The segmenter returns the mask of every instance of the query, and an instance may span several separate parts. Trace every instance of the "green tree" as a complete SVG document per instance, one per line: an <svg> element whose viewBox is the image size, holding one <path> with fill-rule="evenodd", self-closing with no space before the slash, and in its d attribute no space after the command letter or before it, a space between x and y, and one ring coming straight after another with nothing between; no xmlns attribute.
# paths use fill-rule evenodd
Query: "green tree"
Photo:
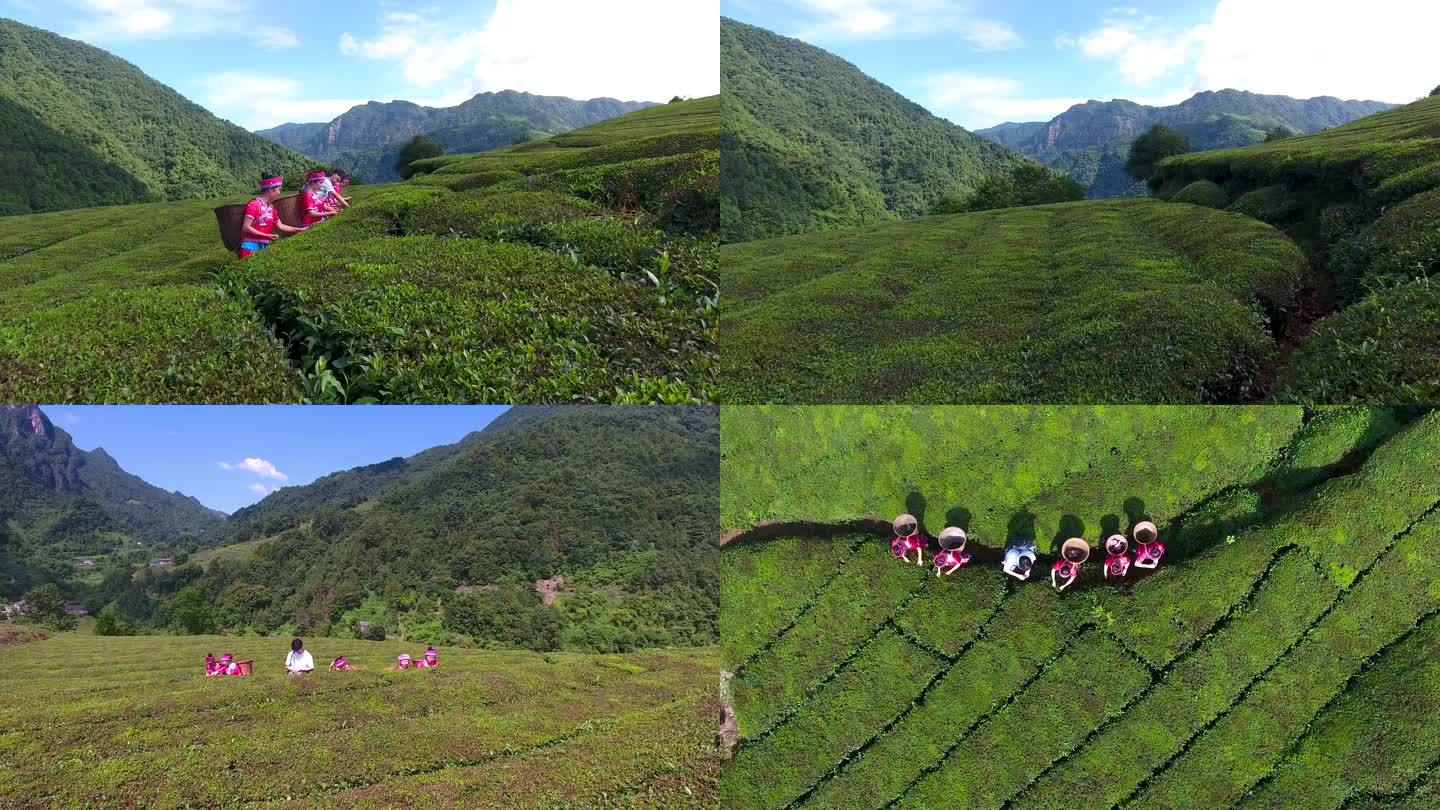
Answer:
<svg viewBox="0 0 1440 810"><path fill-rule="evenodd" d="M53 583L45 583L29 590L24 597L25 607L24 616L27 621L55 630L70 630L76 627L76 619L64 611L64 599L58 587Z"/></svg>
<svg viewBox="0 0 1440 810"><path fill-rule="evenodd" d="M1297 133L1285 126L1278 126L1266 133L1265 142L1271 142L1281 140L1295 136Z"/></svg>
<svg viewBox="0 0 1440 810"><path fill-rule="evenodd" d="M183 587L177 592L169 607L169 614L172 626L191 635L214 632L214 619L209 605L200 589L192 585Z"/></svg>
<svg viewBox="0 0 1440 810"><path fill-rule="evenodd" d="M422 134L417 135L408 142L402 148L395 166L395 170L402 178L407 180L416 173L412 165L416 161L440 156L444 154L443 147L433 140Z"/></svg>
<svg viewBox="0 0 1440 810"><path fill-rule="evenodd" d="M1183 133L1162 124L1155 124L1132 143L1126 163L1126 170L1135 180L1148 181L1154 174L1157 164L1165 158L1191 151L1189 140Z"/></svg>
<svg viewBox="0 0 1440 810"><path fill-rule="evenodd" d="M1438 85L1429 93L1429 97L1440 96L1440 85Z"/></svg>
<svg viewBox="0 0 1440 810"><path fill-rule="evenodd" d="M112 603L101 610L97 616L94 633L101 636L130 636L136 634L133 626L123 617Z"/></svg>
<svg viewBox="0 0 1440 810"><path fill-rule="evenodd" d="M992 175L984 179L972 194L963 200L954 196L946 197L932 210L931 214L949 214L1020 206L1039 205L1084 199L1084 188L1071 177L1034 162L1013 166L1008 173Z"/></svg>

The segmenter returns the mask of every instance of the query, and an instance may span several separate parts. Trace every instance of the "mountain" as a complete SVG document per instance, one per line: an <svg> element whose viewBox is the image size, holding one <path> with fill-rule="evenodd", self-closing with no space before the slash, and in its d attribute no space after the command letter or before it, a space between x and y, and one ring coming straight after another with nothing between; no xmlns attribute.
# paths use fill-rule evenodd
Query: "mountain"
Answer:
<svg viewBox="0 0 1440 810"><path fill-rule="evenodd" d="M221 119L106 51L7 19L0 19L0 216L105 205L220 196L248 191L264 170L300 174L311 163L306 158Z"/></svg>
<svg viewBox="0 0 1440 810"><path fill-rule="evenodd" d="M1186 134L1195 150L1239 147L1262 141L1268 132L1281 126L1299 134L1315 133L1396 106L1378 101L1347 101L1327 96L1303 99L1226 89L1201 92L1176 105L1155 107L1120 99L1105 102L1092 100L1076 105L1047 122L1005 123L975 132L1069 174L1085 185L1090 198L1144 195L1145 186L1132 180L1123 168L1131 141L1155 123L1162 123Z"/></svg>
<svg viewBox="0 0 1440 810"><path fill-rule="evenodd" d="M423 133L440 143L447 153L485 151L564 132L655 105L651 102L628 102L607 98L580 100L506 90L494 93L481 93L457 106L445 108L426 107L407 101L375 102L357 106L327 123L289 123L255 133L311 157L342 166L361 179L373 182L399 179L392 169L401 147L414 135Z"/></svg>
<svg viewBox="0 0 1440 810"><path fill-rule="evenodd" d="M943 196L966 194L986 176L1007 170L1025 157L935 116L828 51L723 17L721 23L722 131L722 239L733 242L900 219L928 213Z"/></svg>
<svg viewBox="0 0 1440 810"><path fill-rule="evenodd" d="M196 538L224 520L224 514L207 508L192 497L160 489L125 471L103 448L83 451L36 406L0 405L0 576L0 594L15 597L36 579L66 577L70 572L68 560L79 554L94 554L104 545L120 545L130 540L170 544Z"/></svg>

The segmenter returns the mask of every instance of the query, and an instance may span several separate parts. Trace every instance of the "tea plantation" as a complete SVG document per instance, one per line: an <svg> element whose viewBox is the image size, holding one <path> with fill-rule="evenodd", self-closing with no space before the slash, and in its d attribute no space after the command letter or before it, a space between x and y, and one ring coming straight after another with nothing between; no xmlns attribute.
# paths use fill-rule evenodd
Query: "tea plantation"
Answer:
<svg viewBox="0 0 1440 810"><path fill-rule="evenodd" d="M1319 321L1278 380L1276 398L1297 401L1435 401L1440 392L1440 294L1432 278L1440 268L1440 97L1431 97L1310 136L1290 138L1243 148L1193 153L1166 159L1159 168L1157 197L1191 201L1203 195L1214 205L1261 219L1289 232L1327 274L1333 313Z"/></svg>
<svg viewBox="0 0 1440 810"><path fill-rule="evenodd" d="M229 199L90 209L0 220L0 398L15 402L366 402L370 401L685 402L714 400L716 374L719 99L707 98L655 107L552 138L486 154L435 158L408 184L355 187L350 210L241 264L224 252L211 209Z"/></svg>
<svg viewBox="0 0 1440 810"><path fill-rule="evenodd" d="M722 393L726 402L1230 402L1258 397L1280 357L1274 334L1293 309L1305 257L1281 232L1244 216L1147 200L1120 200L1006 209L724 246L722 283L732 302L723 321Z"/></svg>
<svg viewBox="0 0 1440 810"><path fill-rule="evenodd" d="M263 802L291 806L711 806L715 802L718 767L714 737L716 656L712 649L657 651L618 656L442 649L439 670L383 672L399 651L420 652L413 644L318 639L311 647L319 669L341 652L362 671L286 676L282 666L289 639L156 636L113 638L71 632L0 650L0 785L0 806L169 807ZM256 675L234 678L205 678L202 664L205 653L227 650L256 662Z"/></svg>
<svg viewBox="0 0 1440 810"><path fill-rule="evenodd" d="M902 409L876 412L867 425L841 426L841 414L733 408L725 419L727 480L768 474L774 495L726 498L724 523L742 531L722 552L722 653L740 741L721 771L721 801L728 807L1307 807L1432 807L1440 798L1440 678L1433 654L1440 632L1440 484L1432 473L1440 444L1440 414L1378 410L1106 408ZM1143 515L1157 520L1169 551L1155 573L1106 583L1093 557L1077 589L1057 595L1043 578L1055 537L1122 529ZM932 537L947 521L969 526L975 561L947 579L891 558L885 531L865 532L844 521L874 510L887 521L903 505L915 511ZM1037 536L1043 557L1030 583L1002 575L994 557L1007 537ZM810 453L786 458L809 439Z"/></svg>

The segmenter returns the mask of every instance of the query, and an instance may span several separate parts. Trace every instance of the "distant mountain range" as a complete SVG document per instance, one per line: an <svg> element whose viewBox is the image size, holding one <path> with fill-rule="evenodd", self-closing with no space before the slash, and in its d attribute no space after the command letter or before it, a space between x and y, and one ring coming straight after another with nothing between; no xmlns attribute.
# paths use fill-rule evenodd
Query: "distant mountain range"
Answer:
<svg viewBox="0 0 1440 810"><path fill-rule="evenodd" d="M975 132L1071 175L1087 188L1087 197L1100 198L1145 194L1144 184L1135 183L1123 170L1130 143L1153 124L1166 124L1186 134L1195 150L1245 146L1263 140L1268 132L1281 126L1299 134L1313 133L1397 106L1379 101L1348 101L1326 96L1302 99L1227 89L1201 92L1176 105L1155 107L1120 99L1105 102L1093 100L1076 105L1047 122L1005 123Z"/></svg>
<svg viewBox="0 0 1440 810"><path fill-rule="evenodd" d="M423 106L407 101L375 102L359 105L328 122L284 124L255 133L318 160L343 167L359 178L370 182L398 180L393 168L401 146L418 133L436 140L448 153L485 151L568 131L656 104L652 102L619 101L608 97L583 100L508 91L481 93L454 107L439 108Z"/></svg>
<svg viewBox="0 0 1440 810"><path fill-rule="evenodd" d="M721 21L722 129L721 142L722 239L732 242L886 221L928 213L943 196L970 192L986 175L1004 171L1026 158L935 116L826 50L724 17Z"/></svg>
<svg viewBox="0 0 1440 810"><path fill-rule="evenodd" d="M312 163L305 157L221 119L106 51L7 19L0 19L0 216L95 206L230 195L250 190L263 171L299 173Z"/></svg>

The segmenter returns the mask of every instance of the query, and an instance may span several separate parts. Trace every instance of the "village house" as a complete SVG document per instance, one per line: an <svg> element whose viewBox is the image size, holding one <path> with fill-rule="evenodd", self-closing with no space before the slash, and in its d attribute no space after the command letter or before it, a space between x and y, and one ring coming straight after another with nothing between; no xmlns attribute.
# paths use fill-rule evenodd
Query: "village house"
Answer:
<svg viewBox="0 0 1440 810"><path fill-rule="evenodd" d="M149 566L154 567L166 567L174 565L174 560L171 558L160 558L150 561Z"/></svg>
<svg viewBox="0 0 1440 810"><path fill-rule="evenodd" d="M82 603L74 602L66 602L64 606L64 611L68 614L78 616L83 616L88 615L88 610Z"/></svg>
<svg viewBox="0 0 1440 810"><path fill-rule="evenodd" d="M23 615L26 605L24 599L16 602L5 605L3 609L4 615L7 620L13 621L19 618Z"/></svg>

